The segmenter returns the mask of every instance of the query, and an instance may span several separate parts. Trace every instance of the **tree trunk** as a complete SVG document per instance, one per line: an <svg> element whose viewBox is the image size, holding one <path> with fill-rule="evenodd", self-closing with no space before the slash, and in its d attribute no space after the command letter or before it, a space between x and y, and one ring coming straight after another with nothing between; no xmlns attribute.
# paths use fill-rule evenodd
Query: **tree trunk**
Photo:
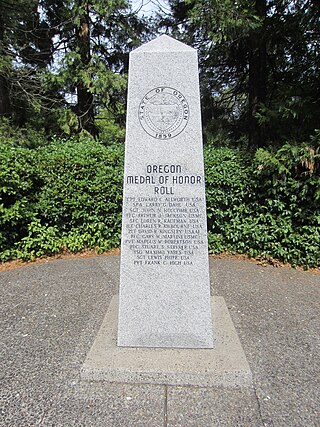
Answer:
<svg viewBox="0 0 320 427"><path fill-rule="evenodd" d="M0 73L0 118L5 116L9 116L11 111L10 104L10 99L8 83L7 79L4 75ZM0 13L0 56L3 56L4 54L2 46L3 46L4 32L5 24L3 18Z"/></svg>
<svg viewBox="0 0 320 427"><path fill-rule="evenodd" d="M265 143L265 136L264 127L259 124L256 116L260 109L260 105L266 103L267 70L266 69L266 41L265 28L264 24L257 30L252 30L250 35L249 46L250 51L249 52L249 145L252 147L262 147ZM256 0L255 3L256 12L260 18L264 20L266 16L266 0Z"/></svg>
<svg viewBox="0 0 320 427"><path fill-rule="evenodd" d="M0 75L0 117L8 117L10 114L10 100L8 86L6 78L4 76Z"/></svg>
<svg viewBox="0 0 320 427"><path fill-rule="evenodd" d="M91 135L96 136L97 134L97 129L94 122L94 96L88 89L87 85L83 82L79 82L77 85L77 102L76 111L79 123L79 131L84 130L88 131ZM85 6L86 10L85 13L80 20L80 25L77 31L77 41L80 54L81 65L84 69L89 66L91 60L90 39L90 28L89 5L87 2Z"/></svg>

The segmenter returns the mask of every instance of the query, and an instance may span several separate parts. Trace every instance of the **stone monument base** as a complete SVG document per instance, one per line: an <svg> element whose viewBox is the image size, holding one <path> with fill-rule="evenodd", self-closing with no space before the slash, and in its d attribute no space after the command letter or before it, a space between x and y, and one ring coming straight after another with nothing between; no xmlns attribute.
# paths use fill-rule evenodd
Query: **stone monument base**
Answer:
<svg viewBox="0 0 320 427"><path fill-rule="evenodd" d="M130 383L142 383L187 386L200 386L204 387L219 386L235 387L252 385L252 375L243 350L223 297L212 297L212 307L215 341L213 349L187 349L117 347L118 309L118 296L114 296L95 340L81 370L81 378L85 380Z"/></svg>

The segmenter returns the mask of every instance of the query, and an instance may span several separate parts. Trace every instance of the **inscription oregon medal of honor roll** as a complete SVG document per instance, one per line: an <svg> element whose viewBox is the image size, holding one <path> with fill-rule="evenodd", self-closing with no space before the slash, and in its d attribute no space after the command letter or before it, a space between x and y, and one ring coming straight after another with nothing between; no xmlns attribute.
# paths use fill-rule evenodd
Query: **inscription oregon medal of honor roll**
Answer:
<svg viewBox="0 0 320 427"><path fill-rule="evenodd" d="M189 117L189 106L185 96L179 90L169 87L156 87L148 92L142 99L139 106L139 119L142 127L149 135L157 139L170 139L175 137L181 133L187 125Z"/></svg>

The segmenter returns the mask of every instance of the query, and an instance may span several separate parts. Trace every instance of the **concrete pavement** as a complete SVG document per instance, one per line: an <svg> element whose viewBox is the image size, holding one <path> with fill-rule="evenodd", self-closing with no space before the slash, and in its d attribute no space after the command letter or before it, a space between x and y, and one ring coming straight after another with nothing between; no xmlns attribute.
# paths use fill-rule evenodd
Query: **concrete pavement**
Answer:
<svg viewBox="0 0 320 427"><path fill-rule="evenodd" d="M225 258L210 260L212 294L224 297L253 374L254 388L226 389L133 384L93 383L80 380L80 370L102 322L112 296L118 292L119 272L119 256L101 256L89 258L78 258L55 260L6 271L0 272L1 294L1 405L0 426L183 426L232 426L319 426L320 391L319 382L319 338L320 334L319 313L320 275L286 268L262 267L250 261Z"/></svg>

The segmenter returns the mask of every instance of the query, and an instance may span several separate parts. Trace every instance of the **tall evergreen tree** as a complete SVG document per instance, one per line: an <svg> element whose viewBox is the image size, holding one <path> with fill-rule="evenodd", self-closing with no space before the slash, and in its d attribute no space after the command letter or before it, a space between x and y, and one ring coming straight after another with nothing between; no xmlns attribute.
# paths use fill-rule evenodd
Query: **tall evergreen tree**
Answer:
<svg viewBox="0 0 320 427"><path fill-rule="evenodd" d="M101 0L94 0L90 2L86 0L58 0L54 2L47 0L4 0L5 4L1 3L0 14L3 24L0 36L2 58L0 62L0 115L19 116L18 124L23 124L38 111L37 121L43 121L44 112L52 116L55 110L69 132L85 130L93 135L97 135L97 127L95 123L95 116L101 106L113 107L121 100L122 105L126 82L127 60L129 51L138 44L146 27L144 21L131 11L130 6L126 0L105 1ZM76 121L72 118L72 114L78 117ZM48 123L47 128L53 125ZM28 111L32 113L27 116Z"/></svg>
<svg viewBox="0 0 320 427"><path fill-rule="evenodd" d="M141 34L145 28L143 22L131 11L127 0L118 0L112 1L96 0L89 2L85 0L70 0L53 4L49 1L44 0L44 7L48 20L54 23L56 30L57 59L60 63L56 73L50 76L52 82L72 99L76 95L76 103L71 106L78 119L77 131L85 130L93 135L97 135L97 127L95 123L95 116L99 107L104 106L110 108L117 97L122 96L126 83L127 57L130 50L136 45L140 43Z"/></svg>
<svg viewBox="0 0 320 427"><path fill-rule="evenodd" d="M53 33L41 15L39 9L38 1L34 0L3 0L0 4L0 116L10 116L14 115L18 123L23 122L25 117L28 106L38 104L44 95L37 72L46 68L52 60L53 48L52 39Z"/></svg>
<svg viewBox="0 0 320 427"><path fill-rule="evenodd" d="M269 0L240 0L236 2L229 0L187 0L183 1L171 0L172 15L161 19L159 24L183 40L197 47L200 53L201 77L204 114L204 123L211 127L213 117L225 127L232 128L237 136L244 132L248 135L251 146L261 146L269 142L293 138L303 139L313 131L319 111L319 71L319 31L320 25L319 2L315 0L304 0L297 2L290 0L275 1Z"/></svg>

